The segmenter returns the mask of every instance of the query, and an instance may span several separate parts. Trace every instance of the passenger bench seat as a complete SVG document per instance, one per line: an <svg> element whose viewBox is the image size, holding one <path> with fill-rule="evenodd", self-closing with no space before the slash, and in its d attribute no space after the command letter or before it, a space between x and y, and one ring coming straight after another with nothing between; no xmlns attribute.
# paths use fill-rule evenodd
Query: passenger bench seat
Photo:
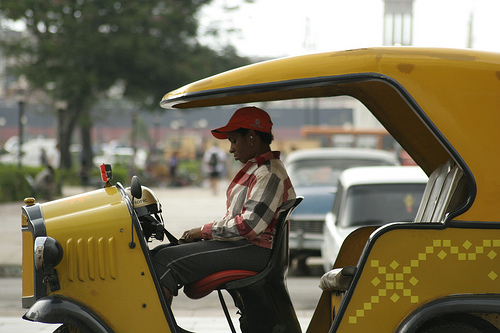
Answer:
<svg viewBox="0 0 500 333"><path fill-rule="evenodd" d="M466 195L466 179L463 172L451 158L444 164L437 168L430 176L414 221L416 223L432 222L437 223L443 223L447 213L457 208L464 203ZM356 266L363 249L370 235L375 229L361 228L351 233L344 242L339 252L339 255L334 265L333 270L328 272L323 275L320 282L320 286L323 290L328 291L342 292L348 288L351 281L356 272Z"/></svg>

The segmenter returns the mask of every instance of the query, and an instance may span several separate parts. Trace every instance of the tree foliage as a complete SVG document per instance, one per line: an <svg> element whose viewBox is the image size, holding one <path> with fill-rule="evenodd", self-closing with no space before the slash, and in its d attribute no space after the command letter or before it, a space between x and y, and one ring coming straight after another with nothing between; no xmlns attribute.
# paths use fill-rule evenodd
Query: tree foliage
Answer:
<svg viewBox="0 0 500 333"><path fill-rule="evenodd" d="M55 100L65 101L66 109L59 113L59 141L61 152L61 167L70 168L69 148L71 136L77 126L81 128L84 157L89 165L92 157L90 137L91 122L90 111L112 86L123 86L123 96L144 108L154 109L165 92L191 81L217 72L246 64L248 60L238 56L230 45L222 52L217 52L199 43L197 39L198 25L195 14L212 0L13 0L1 0L0 5L0 16L8 19L24 21L27 30L22 38L5 38L1 42L5 54L16 59L11 69L18 74L23 74L34 88L45 90Z"/></svg>

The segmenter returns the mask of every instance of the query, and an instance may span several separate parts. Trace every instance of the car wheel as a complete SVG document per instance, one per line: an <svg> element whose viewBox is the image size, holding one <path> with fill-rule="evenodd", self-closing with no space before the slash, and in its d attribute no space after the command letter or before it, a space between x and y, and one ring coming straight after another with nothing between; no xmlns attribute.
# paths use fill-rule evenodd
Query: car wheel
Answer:
<svg viewBox="0 0 500 333"><path fill-rule="evenodd" d="M52 333L85 333L84 331L76 327L64 324L60 326Z"/></svg>
<svg viewBox="0 0 500 333"><path fill-rule="evenodd" d="M459 322L449 322L443 323L433 325L422 330L419 330L418 333L484 333L484 331L470 324Z"/></svg>

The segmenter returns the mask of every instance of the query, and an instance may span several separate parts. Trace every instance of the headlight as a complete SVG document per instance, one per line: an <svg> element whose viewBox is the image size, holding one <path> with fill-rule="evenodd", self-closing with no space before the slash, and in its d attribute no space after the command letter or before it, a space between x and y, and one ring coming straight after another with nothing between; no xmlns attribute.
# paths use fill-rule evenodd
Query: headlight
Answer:
<svg viewBox="0 0 500 333"><path fill-rule="evenodd" d="M61 261L63 256L63 251L62 247L58 241L51 237L38 237L35 239L34 250L34 262L36 270L41 270L47 272L48 270L52 271L54 267L58 265Z"/></svg>

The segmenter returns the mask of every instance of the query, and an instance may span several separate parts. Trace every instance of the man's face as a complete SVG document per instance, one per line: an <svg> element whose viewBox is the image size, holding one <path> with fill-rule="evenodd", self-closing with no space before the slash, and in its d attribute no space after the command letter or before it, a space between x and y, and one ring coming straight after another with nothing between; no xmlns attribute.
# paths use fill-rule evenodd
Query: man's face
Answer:
<svg viewBox="0 0 500 333"><path fill-rule="evenodd" d="M238 132L235 131L227 133L228 139L231 143L229 151L234 156L235 160L237 160L244 164L249 160L255 157L255 153L254 148L251 144L251 140L250 138L251 134L249 131L246 135L242 135Z"/></svg>

